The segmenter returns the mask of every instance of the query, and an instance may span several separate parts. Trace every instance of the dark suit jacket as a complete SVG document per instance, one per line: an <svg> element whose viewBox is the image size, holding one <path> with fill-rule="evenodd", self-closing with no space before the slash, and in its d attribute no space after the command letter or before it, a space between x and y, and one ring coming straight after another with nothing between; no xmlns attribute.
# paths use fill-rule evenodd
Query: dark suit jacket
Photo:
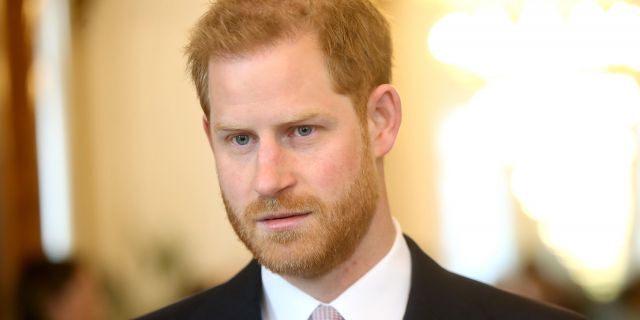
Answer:
<svg viewBox="0 0 640 320"><path fill-rule="evenodd" d="M473 280L448 272L429 257L410 238L405 237L411 253L412 265L411 285L408 303L404 316L404 320L421 319L514 319L522 320L535 319L559 320L564 319L584 319L580 315L529 300L497 289ZM232 279L225 283L142 317L142 320L166 319L195 320L214 319L237 320L261 319L261 311L260 304L262 292L260 265L254 260Z"/></svg>

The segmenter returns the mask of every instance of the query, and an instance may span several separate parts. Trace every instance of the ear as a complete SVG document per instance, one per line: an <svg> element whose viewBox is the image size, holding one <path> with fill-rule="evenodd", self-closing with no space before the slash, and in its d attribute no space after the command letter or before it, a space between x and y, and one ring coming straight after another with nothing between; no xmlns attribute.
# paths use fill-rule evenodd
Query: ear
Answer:
<svg viewBox="0 0 640 320"><path fill-rule="evenodd" d="M206 116L207 115L203 115L202 122L203 129L208 140L210 146L213 151L213 149L212 139L210 127L210 123Z"/></svg>
<svg viewBox="0 0 640 320"><path fill-rule="evenodd" d="M368 100L367 107L370 139L373 153L376 158L381 158L389 152L395 143L399 130L401 122L401 103L399 95L393 86L386 84L382 84L374 89L370 95Z"/></svg>

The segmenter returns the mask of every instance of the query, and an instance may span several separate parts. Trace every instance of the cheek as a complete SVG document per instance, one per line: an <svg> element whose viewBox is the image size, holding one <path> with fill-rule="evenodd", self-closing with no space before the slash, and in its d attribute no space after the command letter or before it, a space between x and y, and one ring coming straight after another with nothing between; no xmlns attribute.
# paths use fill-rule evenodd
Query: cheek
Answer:
<svg viewBox="0 0 640 320"><path fill-rule="evenodd" d="M239 205L242 200L242 195L250 191L250 177L246 166L237 163L221 157L216 157L216 168L219 185L221 191L233 207L237 210L239 209Z"/></svg>
<svg viewBox="0 0 640 320"><path fill-rule="evenodd" d="M315 166L309 170L313 175L313 183L319 192L325 192L331 194L336 194L336 191L339 191L350 185L360 168L360 155L357 149L350 145L340 145L330 151L325 153L315 161Z"/></svg>

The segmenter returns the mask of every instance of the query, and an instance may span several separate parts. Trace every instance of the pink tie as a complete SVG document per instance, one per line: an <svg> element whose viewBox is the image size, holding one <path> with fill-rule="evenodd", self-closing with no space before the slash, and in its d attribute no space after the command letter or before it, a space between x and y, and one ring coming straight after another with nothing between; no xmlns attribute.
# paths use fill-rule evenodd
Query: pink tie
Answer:
<svg viewBox="0 0 640 320"><path fill-rule="evenodd" d="M327 305L323 305L321 304L315 309L309 318L309 320L344 320L344 318L331 306Z"/></svg>

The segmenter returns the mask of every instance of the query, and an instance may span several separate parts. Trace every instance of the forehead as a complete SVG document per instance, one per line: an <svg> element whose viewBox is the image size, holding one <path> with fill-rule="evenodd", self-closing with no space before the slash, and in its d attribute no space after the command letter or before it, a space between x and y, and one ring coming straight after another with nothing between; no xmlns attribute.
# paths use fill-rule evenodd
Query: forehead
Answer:
<svg viewBox="0 0 640 320"><path fill-rule="evenodd" d="M347 97L336 93L333 86L322 52L315 37L311 35L304 35L291 39L283 40L273 45L248 54L227 58L212 58L209 63L209 89L212 117L222 116L232 107L236 111L248 106L276 106L323 105L337 103L336 98L342 104Z"/></svg>

